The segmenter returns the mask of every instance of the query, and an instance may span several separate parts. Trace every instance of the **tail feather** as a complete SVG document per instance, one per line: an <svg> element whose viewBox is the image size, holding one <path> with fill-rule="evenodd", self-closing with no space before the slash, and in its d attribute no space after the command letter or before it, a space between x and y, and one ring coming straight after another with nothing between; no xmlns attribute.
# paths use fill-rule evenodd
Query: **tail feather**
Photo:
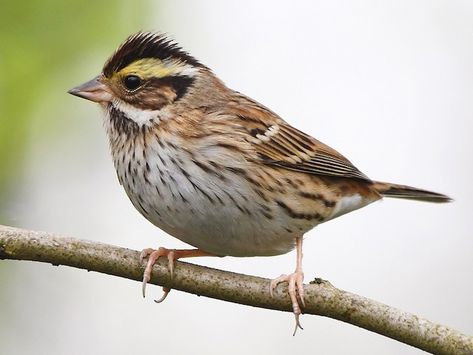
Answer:
<svg viewBox="0 0 473 355"><path fill-rule="evenodd" d="M443 203L452 201L452 199L445 195L438 193L416 188L410 186L402 185L380 182L374 182L372 187L379 193L384 197L406 199L429 202L439 203Z"/></svg>

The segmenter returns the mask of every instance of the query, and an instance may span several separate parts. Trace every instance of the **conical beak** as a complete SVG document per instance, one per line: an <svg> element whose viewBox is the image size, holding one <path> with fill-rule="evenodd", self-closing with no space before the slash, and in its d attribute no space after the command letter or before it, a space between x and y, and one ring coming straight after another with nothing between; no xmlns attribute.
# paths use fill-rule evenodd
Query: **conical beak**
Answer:
<svg viewBox="0 0 473 355"><path fill-rule="evenodd" d="M101 80L101 76L99 75L93 79L68 91L71 94L94 102L101 103L106 103L112 101L112 94L110 90Z"/></svg>

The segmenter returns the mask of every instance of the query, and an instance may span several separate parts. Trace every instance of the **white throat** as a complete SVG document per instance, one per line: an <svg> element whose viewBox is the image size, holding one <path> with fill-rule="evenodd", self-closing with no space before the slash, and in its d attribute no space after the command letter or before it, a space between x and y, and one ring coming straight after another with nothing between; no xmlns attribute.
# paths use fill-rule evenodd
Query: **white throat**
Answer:
<svg viewBox="0 0 473 355"><path fill-rule="evenodd" d="M127 117L135 122L140 126L145 125L152 123L158 123L162 119L163 109L159 110L149 110L137 108L130 104L118 99L112 100L112 105L118 110L124 113Z"/></svg>

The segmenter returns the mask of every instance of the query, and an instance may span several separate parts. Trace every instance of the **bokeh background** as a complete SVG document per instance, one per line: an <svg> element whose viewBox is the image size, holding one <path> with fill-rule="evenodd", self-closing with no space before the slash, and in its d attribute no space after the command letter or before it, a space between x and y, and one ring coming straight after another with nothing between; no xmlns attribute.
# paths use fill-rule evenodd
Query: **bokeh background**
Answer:
<svg viewBox="0 0 473 355"><path fill-rule="evenodd" d="M107 57L127 35L140 29L165 31L215 72L230 86L264 103L297 127L340 150L371 178L414 185L450 194L456 202L444 205L385 200L316 228L307 235L304 261L307 282L317 275L340 287L473 334L473 244L471 214L473 170L473 3L469 1L248 1L129 1L65 2L57 0L3 1L0 17L0 223L70 235L138 249L154 246L181 247L185 246L153 226L135 211L117 182L97 106L66 94L68 89L97 75ZM0 354L112 354L161 353L186 354L298 353L339 354L416 354L420 351L372 333L333 320L312 316L301 317L305 330L292 337L293 315L226 303L174 291L161 306L151 302L162 290L149 286L147 299L142 300L139 283L74 269L27 262L4 261L0 263ZM202 264L271 278L293 269L295 253L271 258L197 260Z"/></svg>

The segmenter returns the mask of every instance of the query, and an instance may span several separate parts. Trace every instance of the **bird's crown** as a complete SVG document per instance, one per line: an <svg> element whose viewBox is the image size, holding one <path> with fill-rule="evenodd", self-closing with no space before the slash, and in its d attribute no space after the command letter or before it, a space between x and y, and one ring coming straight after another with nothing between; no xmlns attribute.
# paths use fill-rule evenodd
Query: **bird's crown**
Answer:
<svg viewBox="0 0 473 355"><path fill-rule="evenodd" d="M181 48L173 41L161 33L147 32L139 32L128 37L118 48L105 64L103 70L103 74L109 78L126 68L127 71L134 71L138 70L144 72L145 76L164 77L168 75L172 75L172 68L177 67L190 66L196 68L205 68L205 66Z"/></svg>

